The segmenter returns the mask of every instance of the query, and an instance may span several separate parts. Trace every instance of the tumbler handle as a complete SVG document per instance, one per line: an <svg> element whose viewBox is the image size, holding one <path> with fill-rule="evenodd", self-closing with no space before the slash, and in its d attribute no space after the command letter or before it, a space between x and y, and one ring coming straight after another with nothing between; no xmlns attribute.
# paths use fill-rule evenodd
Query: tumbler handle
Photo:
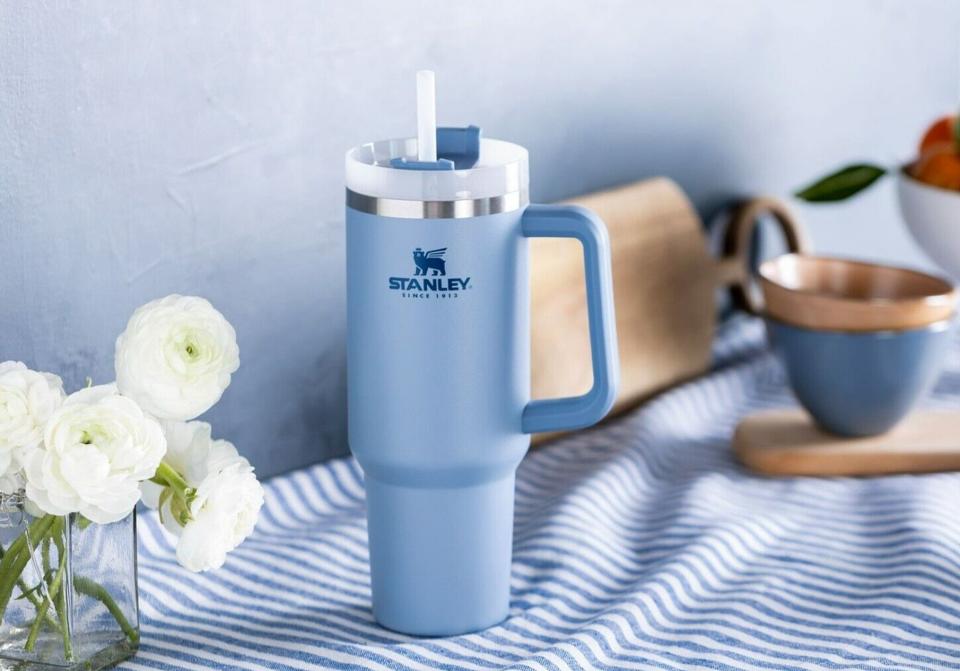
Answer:
<svg viewBox="0 0 960 671"><path fill-rule="evenodd" d="M581 242L584 254L587 306L593 376L593 385L590 391L580 396L530 401L524 409L522 416L522 432L530 433L577 429L595 424L605 416L614 403L619 381L619 365L612 283L609 239L605 226L598 216L583 207L569 205L529 205L522 216L522 234L527 237L573 238Z"/></svg>

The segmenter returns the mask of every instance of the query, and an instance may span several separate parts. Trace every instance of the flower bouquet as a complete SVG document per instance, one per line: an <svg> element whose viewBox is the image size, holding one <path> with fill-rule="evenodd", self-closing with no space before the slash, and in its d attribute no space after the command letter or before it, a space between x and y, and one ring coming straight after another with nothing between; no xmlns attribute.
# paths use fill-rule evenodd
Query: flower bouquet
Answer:
<svg viewBox="0 0 960 671"><path fill-rule="evenodd" d="M103 668L135 653L139 639L136 581L135 509L139 500L158 511L164 527L177 536L176 556L181 565L194 572L222 567L227 555L251 533L263 503L263 491L248 461L227 440L213 440L209 423L191 421L217 403L240 363L234 328L203 298L170 295L138 308L115 343L116 382L65 394L59 376L28 369L23 363L8 361L0 365L0 669L56 666L80 669Z"/></svg>

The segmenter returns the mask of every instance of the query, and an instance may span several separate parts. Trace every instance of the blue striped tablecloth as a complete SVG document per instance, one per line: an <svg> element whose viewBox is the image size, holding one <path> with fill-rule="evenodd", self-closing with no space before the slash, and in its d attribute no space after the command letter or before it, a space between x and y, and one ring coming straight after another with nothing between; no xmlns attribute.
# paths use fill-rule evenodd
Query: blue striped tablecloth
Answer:
<svg viewBox="0 0 960 671"><path fill-rule="evenodd" d="M371 619L362 474L353 460L341 459L269 481L267 503L255 535L230 556L225 569L196 576L177 567L169 542L153 516L144 516L140 531L140 576L143 637L141 651L123 669L582 669L960 669L960 476L949 474L858 479L768 479L747 473L732 460L728 441L739 416L757 408L791 404L781 368L764 349L760 323L743 319L725 327L717 343L717 371L660 396L625 417L532 452L519 468L511 613L507 621L482 633L446 639L416 639L382 630ZM929 404L960 405L960 350L957 346Z"/></svg>

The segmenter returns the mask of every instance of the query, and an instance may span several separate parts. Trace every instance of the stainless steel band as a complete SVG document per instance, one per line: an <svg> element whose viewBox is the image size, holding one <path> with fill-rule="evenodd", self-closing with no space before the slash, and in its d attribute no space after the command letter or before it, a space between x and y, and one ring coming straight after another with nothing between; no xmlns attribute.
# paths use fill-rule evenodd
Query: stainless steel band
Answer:
<svg viewBox="0 0 960 671"><path fill-rule="evenodd" d="M423 201L380 198L359 193L346 189L346 203L348 207L361 212L395 218L418 219L457 219L510 212L526 206L529 202L527 191L519 191L488 198L455 200L449 201Z"/></svg>

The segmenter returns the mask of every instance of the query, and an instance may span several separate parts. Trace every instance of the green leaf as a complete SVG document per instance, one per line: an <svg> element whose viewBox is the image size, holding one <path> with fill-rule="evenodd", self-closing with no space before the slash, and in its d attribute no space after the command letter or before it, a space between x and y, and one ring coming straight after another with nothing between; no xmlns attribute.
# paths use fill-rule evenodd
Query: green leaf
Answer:
<svg viewBox="0 0 960 671"><path fill-rule="evenodd" d="M20 595L14 598L16 600L26 599L39 590L41 583L38 584L27 590L22 592Z"/></svg>
<svg viewBox="0 0 960 671"><path fill-rule="evenodd" d="M810 185L795 193L796 197L809 202L834 202L844 200L867 188L886 173L886 169L878 166L867 164L853 164L822 178Z"/></svg>

